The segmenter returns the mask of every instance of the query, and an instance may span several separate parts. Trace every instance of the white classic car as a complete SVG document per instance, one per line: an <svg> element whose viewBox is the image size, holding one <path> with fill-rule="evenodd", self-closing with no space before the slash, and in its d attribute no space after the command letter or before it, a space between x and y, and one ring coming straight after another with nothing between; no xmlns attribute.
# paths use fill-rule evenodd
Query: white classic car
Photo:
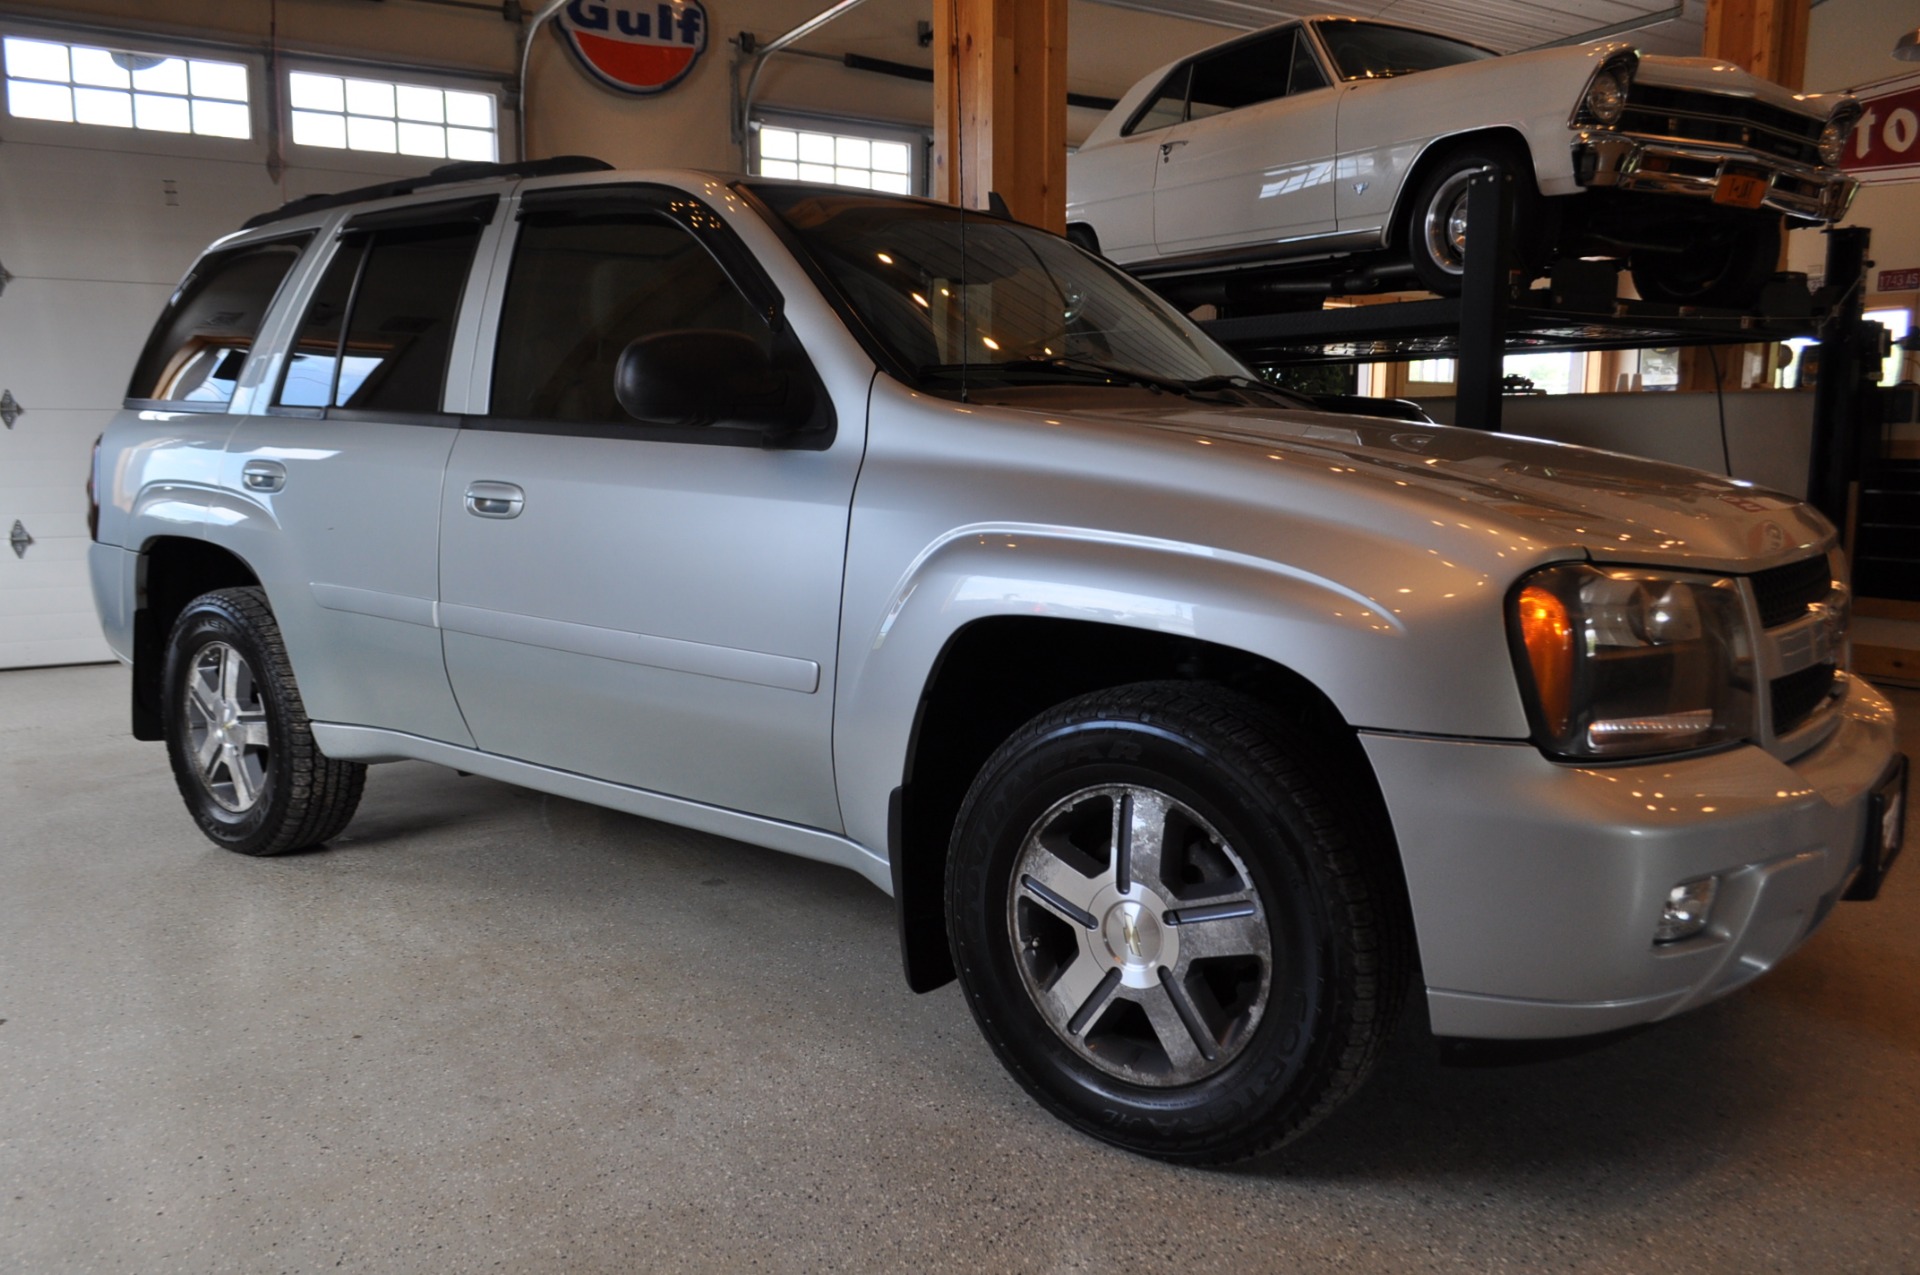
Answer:
<svg viewBox="0 0 1920 1275"><path fill-rule="evenodd" d="M1241 304L1275 282L1275 263L1350 258L1320 273L1328 281L1412 274L1430 291L1457 292L1463 271L1467 188L1472 172L1496 162L1515 174L1515 224L1523 264L1538 267L1564 254L1624 259L1643 298L1674 303L1745 306L1777 267L1783 219L1796 226L1832 223L1848 209L1856 184L1836 167L1860 110L1844 96L1797 94L1713 59L1644 56L1622 41L1504 55L1412 27L1324 15L1277 26L1206 49L1152 73L1136 84L1068 162L1069 236L1142 276L1214 276L1215 300Z"/></svg>

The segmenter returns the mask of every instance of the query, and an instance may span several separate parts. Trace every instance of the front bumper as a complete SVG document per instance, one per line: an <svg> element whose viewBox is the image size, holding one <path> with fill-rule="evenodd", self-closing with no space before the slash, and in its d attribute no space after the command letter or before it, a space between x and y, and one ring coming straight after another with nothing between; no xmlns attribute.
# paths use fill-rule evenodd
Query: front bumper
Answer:
<svg viewBox="0 0 1920 1275"><path fill-rule="evenodd" d="M1840 724L1821 745L1787 763L1754 746L1688 759L1583 768L1550 761L1529 745L1362 734L1395 827L1406 873L1434 1032L1438 1035L1498 1039L1579 1036L1661 1019L1730 992L1777 964L1815 930L1860 868L1871 794L1896 755L1893 712L1886 699L1864 682L1851 680L1837 710ZM1695 938L1656 947L1652 937L1666 894L1675 884L1714 874L1722 879L1710 926Z"/></svg>
<svg viewBox="0 0 1920 1275"><path fill-rule="evenodd" d="M1578 133L1572 149L1575 177L1584 187L1635 191L1711 200L1729 171L1766 178L1767 190L1762 207L1808 222L1834 223L1845 216L1858 189L1857 181L1836 170L1809 166L1743 149L1730 149L1690 142L1591 131Z"/></svg>

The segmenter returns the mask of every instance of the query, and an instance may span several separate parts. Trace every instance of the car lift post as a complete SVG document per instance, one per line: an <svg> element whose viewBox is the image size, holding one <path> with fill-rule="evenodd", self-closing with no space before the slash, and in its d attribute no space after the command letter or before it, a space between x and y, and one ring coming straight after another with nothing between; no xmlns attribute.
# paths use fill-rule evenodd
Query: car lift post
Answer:
<svg viewBox="0 0 1920 1275"><path fill-rule="evenodd" d="M1495 432L1501 429L1505 342L1510 287L1508 263L1510 259L1509 229L1512 203L1512 176L1496 164L1478 171L1470 180L1467 197L1468 226L1472 229L1465 248L1457 348L1455 424Z"/></svg>
<svg viewBox="0 0 1920 1275"><path fill-rule="evenodd" d="M1851 490L1864 465L1863 444L1870 433L1861 416L1873 406L1873 396L1863 391L1877 379L1883 329L1864 321L1864 298L1870 230L1862 226L1828 230L1825 286L1840 293L1819 326L1819 361L1813 399L1813 423L1806 498L1844 531L1848 528Z"/></svg>

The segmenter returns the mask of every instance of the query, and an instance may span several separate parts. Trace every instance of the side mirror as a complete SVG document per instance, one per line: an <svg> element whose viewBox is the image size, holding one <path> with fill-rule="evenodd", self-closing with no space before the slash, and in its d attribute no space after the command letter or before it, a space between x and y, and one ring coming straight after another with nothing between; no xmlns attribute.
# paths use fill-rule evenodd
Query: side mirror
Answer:
<svg viewBox="0 0 1920 1275"><path fill-rule="evenodd" d="M756 426L776 433L797 428L807 422L813 408L811 389L800 379L776 369L760 346L746 335L731 331L698 329L661 332L636 339L622 351L615 370L615 395L622 408L637 420L662 426L699 427L718 425Z"/></svg>

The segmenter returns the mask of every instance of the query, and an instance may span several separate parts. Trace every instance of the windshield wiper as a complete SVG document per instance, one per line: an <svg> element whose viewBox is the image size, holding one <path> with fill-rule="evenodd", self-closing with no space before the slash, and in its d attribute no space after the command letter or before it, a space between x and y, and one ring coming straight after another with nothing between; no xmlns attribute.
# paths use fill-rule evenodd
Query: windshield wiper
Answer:
<svg viewBox="0 0 1920 1275"><path fill-rule="evenodd" d="M1077 378L1095 377L1108 384L1134 386L1177 395L1198 401L1244 405L1222 395L1226 393L1253 394L1297 408L1308 404L1280 390L1245 376L1223 374L1185 380L1161 375L1133 367L1074 356L1048 356L981 364L968 364L968 374L988 378L1010 372L1018 375L1066 373ZM921 375L959 375L960 364L922 366Z"/></svg>

